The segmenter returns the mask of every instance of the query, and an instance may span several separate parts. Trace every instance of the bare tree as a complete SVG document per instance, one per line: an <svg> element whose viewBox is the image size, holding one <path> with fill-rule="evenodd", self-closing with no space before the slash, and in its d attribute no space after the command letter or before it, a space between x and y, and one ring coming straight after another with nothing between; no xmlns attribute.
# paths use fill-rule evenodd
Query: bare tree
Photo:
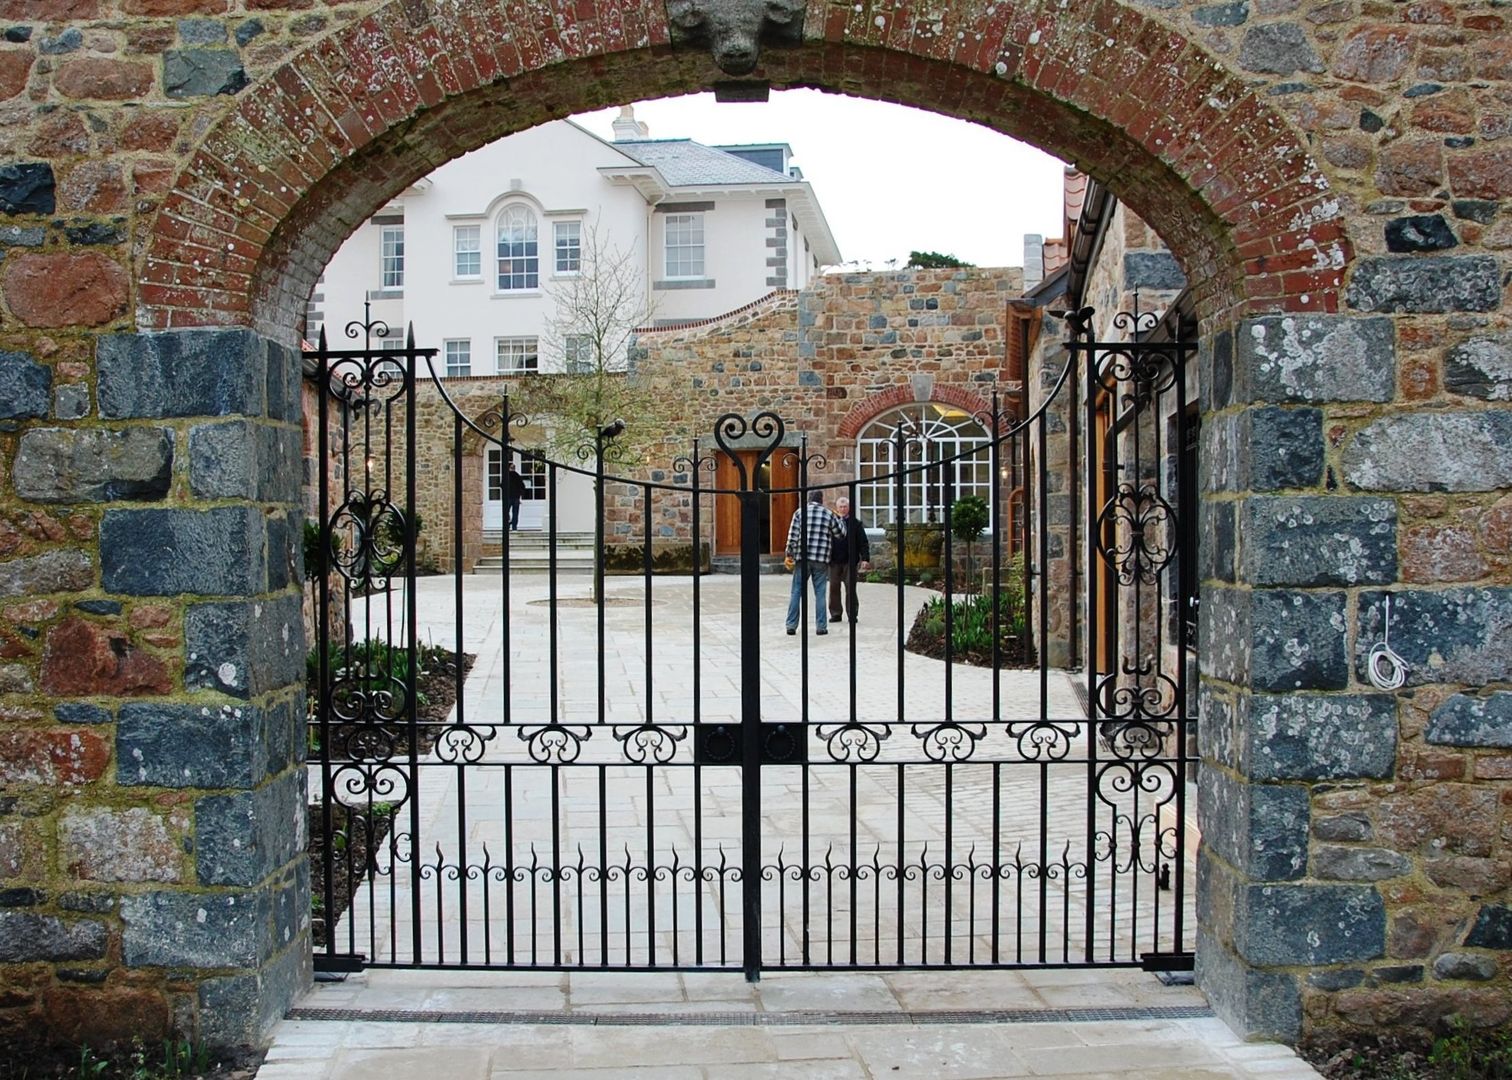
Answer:
<svg viewBox="0 0 1512 1080"><path fill-rule="evenodd" d="M618 248L592 225L584 228L577 273L555 279L546 289L555 306L541 354L551 361L549 373L522 380L519 394L523 408L548 430L543 449L562 460L594 442L596 434L624 419L624 432L613 439L614 463L621 466L643 463L651 447L666 440L673 414L630 360L636 328L646 326L654 315L643 274L634 253Z"/></svg>

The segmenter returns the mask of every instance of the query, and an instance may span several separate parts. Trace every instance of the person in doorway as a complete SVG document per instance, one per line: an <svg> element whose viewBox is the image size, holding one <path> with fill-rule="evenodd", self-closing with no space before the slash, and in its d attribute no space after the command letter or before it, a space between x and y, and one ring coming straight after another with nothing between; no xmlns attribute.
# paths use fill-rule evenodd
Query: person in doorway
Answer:
<svg viewBox="0 0 1512 1080"><path fill-rule="evenodd" d="M787 539L785 566L794 573L786 620L786 633L795 635L799 621L803 589L806 580L811 580L814 596L816 635L827 635L827 587L833 543L845 534L839 518L824 505L822 491L810 492L808 503L794 512Z"/></svg>
<svg viewBox="0 0 1512 1080"><path fill-rule="evenodd" d="M828 590L828 615L830 620L839 622L848 612L850 623L857 622L857 572L870 569L870 555L869 542L865 528L853 515L849 497L841 496L836 503L835 513L842 525L843 535L835 541L831 551Z"/></svg>
<svg viewBox="0 0 1512 1080"><path fill-rule="evenodd" d="M519 517L522 499L526 489L526 482L517 470L516 464L512 460L509 465L508 484L508 494L510 509L510 531L518 531Z"/></svg>

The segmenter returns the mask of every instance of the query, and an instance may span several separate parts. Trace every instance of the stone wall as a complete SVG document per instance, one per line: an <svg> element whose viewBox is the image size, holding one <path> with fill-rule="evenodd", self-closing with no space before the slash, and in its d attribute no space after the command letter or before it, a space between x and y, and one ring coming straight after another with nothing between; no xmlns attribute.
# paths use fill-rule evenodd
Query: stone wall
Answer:
<svg viewBox="0 0 1512 1080"><path fill-rule="evenodd" d="M1484 1023L1508 1018L1508 734L1502 703L1509 582L1508 270L1512 57L1505 12L1490 1L1266 0L1230 5L1197 0L840 5L811 0L792 48L762 54L759 78L905 102L974 121L1075 160L1157 227L1192 282L1203 321L1205 783L1198 978L1221 1014L1248 1032L1293 1038L1306 1026L1424 1021L1457 1009ZM571 111L708 88L723 76L701 41L673 35L661 0L553 5L550 22L488 0L435 4L396 0L0 0L0 463L0 595L5 595L0 843L0 971L7 1029L103 1031L130 1006L215 1042L259 1040L300 982L305 902L288 825L302 798L287 759L295 665L249 652L297 622L282 546L298 493L260 488L250 467L295 429L269 341L291 344L316 276L350 229L419 175L486 140ZM72 821L156 816L183 859L147 881L119 848ZM1361 678L1388 591L1396 598L1392 642L1412 671L1403 692L1382 696ZM62 502L39 496L62 460L79 463ZM56 670L63 657L95 656L84 684ZM222 740L221 773L185 759ZM236 849L214 822L237 806ZM232 850L257 862L232 872L220 860ZM65 835L99 858L68 857Z"/></svg>
<svg viewBox="0 0 1512 1080"><path fill-rule="evenodd" d="M787 426L786 454L807 437L809 453L826 459L809 476L811 486L846 484L855 477L856 435L875 416L904 403L939 399L976 411L988 410L994 388L1003 392L1005 410L1018 385L1004 380L1004 347L1007 303L1021 292L1021 271L1014 269L921 270L822 277L802 292L779 292L728 315L675 329L642 331L637 338L634 378L647 382L657 400L674 403L656 417L626 417L630 425L649 424L672 433L632 469L607 464L606 472L688 488L692 478L674 462L691 452L695 435L704 454L713 453L715 420L728 411L748 418L765 409L779 413ZM422 552L443 568L452 566L456 415L427 378L419 384L417 418L417 504L424 523ZM474 430L463 429L464 569L470 569L481 550L481 500L484 441ZM643 489L615 483L606 488L606 539L612 543L640 543L645 527ZM519 398L518 379L479 376L447 380L447 391L467 418L477 423L509 393ZM658 490L653 499L652 540L663 543L685 541L692 535L691 498L679 492ZM547 418L533 417L533 425L512 431L522 448L543 445ZM404 409L396 407L392 417L394 461L404 460ZM702 528L706 543L712 535L712 510L704 504ZM561 454L564 465L591 469L591 463ZM591 488L579 484L574 497L591 498ZM699 485L713 488L714 476L705 471Z"/></svg>
<svg viewBox="0 0 1512 1080"><path fill-rule="evenodd" d="M88 381L48 385L66 374L16 351L0 355L0 401L13 422L5 440L13 503L0 516L4 704L0 740L0 958L8 987L0 1017L7 1041L49 1030L62 1037L151 1041L184 1030L216 1043L256 1042L278 1016L278 1001L309 978L308 875L304 860L303 673L299 358L292 350L232 329L166 337L113 334L98 336ZM216 974L186 981L177 973L197 967Z"/></svg>

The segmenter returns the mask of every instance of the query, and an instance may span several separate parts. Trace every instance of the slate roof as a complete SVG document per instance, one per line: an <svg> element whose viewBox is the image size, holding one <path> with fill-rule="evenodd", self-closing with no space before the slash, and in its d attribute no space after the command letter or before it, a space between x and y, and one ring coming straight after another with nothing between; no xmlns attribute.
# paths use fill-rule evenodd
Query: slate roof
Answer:
<svg viewBox="0 0 1512 1080"><path fill-rule="evenodd" d="M614 141L611 146L642 164L657 169L668 185L675 187L738 184L791 183L792 178L732 154L686 139Z"/></svg>

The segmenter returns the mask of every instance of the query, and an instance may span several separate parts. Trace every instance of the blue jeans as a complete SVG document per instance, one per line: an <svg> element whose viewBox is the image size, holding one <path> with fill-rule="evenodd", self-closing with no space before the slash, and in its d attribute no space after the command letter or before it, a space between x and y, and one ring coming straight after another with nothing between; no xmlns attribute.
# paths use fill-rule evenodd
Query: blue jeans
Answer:
<svg viewBox="0 0 1512 1080"><path fill-rule="evenodd" d="M805 578L811 579L814 596L812 611L816 629L825 632L828 623L827 590L830 567L828 563L815 563L808 560L798 560L792 575L792 584L786 620L786 629L795 630L800 620L800 612Z"/></svg>

